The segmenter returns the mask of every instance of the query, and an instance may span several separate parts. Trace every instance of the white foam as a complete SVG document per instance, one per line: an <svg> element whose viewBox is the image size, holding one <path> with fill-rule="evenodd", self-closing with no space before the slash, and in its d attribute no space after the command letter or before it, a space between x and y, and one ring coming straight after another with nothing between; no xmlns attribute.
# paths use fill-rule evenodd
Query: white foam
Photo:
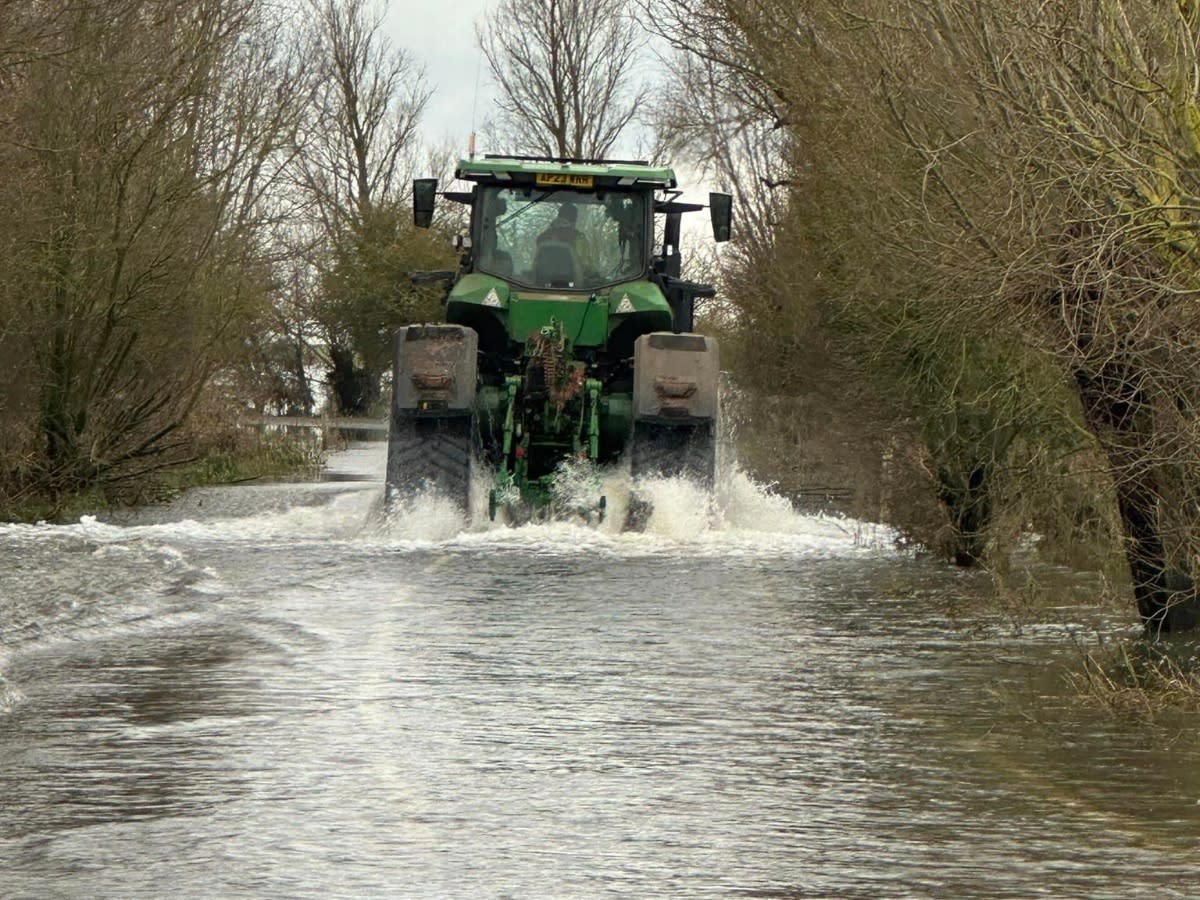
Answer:
<svg viewBox="0 0 1200 900"><path fill-rule="evenodd" d="M26 697L16 686L7 681L4 675L0 672L0 715L9 713L26 702Z"/></svg>
<svg viewBox="0 0 1200 900"><path fill-rule="evenodd" d="M696 540L720 527L720 518L717 508L717 497L706 487L681 478L640 479L634 486L637 495L649 505L650 512L643 529L645 533L684 542Z"/></svg>
<svg viewBox="0 0 1200 900"><path fill-rule="evenodd" d="M413 497L405 499L386 512L379 534L395 541L436 543L448 540L468 529L469 518L454 501L430 491L425 491Z"/></svg>
<svg viewBox="0 0 1200 900"><path fill-rule="evenodd" d="M213 516L130 526L111 525L85 515L76 525L0 526L0 535L15 539L45 537L48 531L105 545L144 539L156 544L184 542L253 542L257 544L343 541L389 549L417 546L538 548L547 552L577 552L582 548L622 556L677 552L681 544L704 554L800 555L894 554L895 534L886 527L835 517L796 513L789 502L732 465L713 491L683 479L649 479L632 486L627 469L616 465L599 471L577 466L565 474L569 495L583 508L596 508L601 494L608 504L603 522L572 515L563 520L512 526L501 515L495 522L488 520L489 473L475 472L468 515L444 497L427 493L411 499L387 516L383 516L383 484L321 485L328 502L271 509L256 515L222 516L216 503ZM624 532L632 492L649 500L653 508L642 533ZM354 469L361 471L364 463L381 472L386 445L355 449Z"/></svg>
<svg viewBox="0 0 1200 900"><path fill-rule="evenodd" d="M683 548L708 555L781 555L827 556L895 554L895 533L887 527L840 517L796 513L789 500L755 481L734 465L712 490L683 478L654 478L631 483L627 467L613 466L596 472L581 465L567 470L569 499L583 509L596 509L600 495L607 501L603 522L568 513L555 520L513 525L507 522L502 509L495 523L487 519L487 493L491 483L487 473L476 473L469 526L463 528L464 517L451 505L427 495L415 499L398 514L382 537L397 546L435 542L450 547L524 550L567 555L582 552L624 557L677 553ZM641 532L625 531L627 514L633 494L649 502L651 510Z"/></svg>

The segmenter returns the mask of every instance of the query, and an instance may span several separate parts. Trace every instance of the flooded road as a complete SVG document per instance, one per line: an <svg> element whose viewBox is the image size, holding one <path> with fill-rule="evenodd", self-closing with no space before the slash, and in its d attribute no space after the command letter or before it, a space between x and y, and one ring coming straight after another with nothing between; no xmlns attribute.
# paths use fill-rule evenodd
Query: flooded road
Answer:
<svg viewBox="0 0 1200 900"><path fill-rule="evenodd" d="M1067 605L1060 625L1014 630L999 619L952 623L946 611L980 588L968 577L894 551L886 531L798 514L743 480L724 487L714 519L696 514L686 486L663 486L649 535L561 524L507 529L462 523L434 503L385 528L374 519L384 447L375 444L336 456L330 482L201 490L124 523L0 527L0 898L257 897L1200 897L1200 751L1194 729L1152 729L1080 707L1061 682L1062 665L1075 653L1065 634L1126 626Z"/></svg>

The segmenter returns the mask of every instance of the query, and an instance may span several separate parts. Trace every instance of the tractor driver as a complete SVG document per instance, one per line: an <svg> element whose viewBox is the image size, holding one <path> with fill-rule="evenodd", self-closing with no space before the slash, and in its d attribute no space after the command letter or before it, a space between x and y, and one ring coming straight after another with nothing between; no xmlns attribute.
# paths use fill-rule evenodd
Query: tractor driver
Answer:
<svg viewBox="0 0 1200 900"><path fill-rule="evenodd" d="M578 212L576 205L569 200L559 205L556 217L550 225L537 239L538 246L549 243L561 244L571 248L580 271L591 271L594 267L594 260L588 238L577 228Z"/></svg>

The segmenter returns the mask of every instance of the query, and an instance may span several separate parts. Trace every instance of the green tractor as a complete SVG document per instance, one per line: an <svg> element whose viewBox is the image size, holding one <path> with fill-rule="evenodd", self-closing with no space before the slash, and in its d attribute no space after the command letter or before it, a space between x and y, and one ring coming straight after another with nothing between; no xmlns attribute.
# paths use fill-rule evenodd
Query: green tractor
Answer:
<svg viewBox="0 0 1200 900"><path fill-rule="evenodd" d="M388 507L431 488L467 510L473 461L484 461L495 476L488 493L491 517L503 508L513 522L555 513L565 501L560 490L564 470L586 460L592 471L627 454L633 476L683 476L709 484L715 479L719 368L716 341L692 332L695 300L714 296L713 287L680 279L680 216L706 207L680 201L673 170L637 162L492 156L459 162L455 178L473 183L472 191L442 192L442 198L470 206L470 234L457 239L462 253L459 270L416 274L413 281L442 282L447 288L444 323L407 326L396 333L387 476ZM429 227L438 193L436 179L416 179L413 192L415 225ZM729 240L732 216L730 195L713 193L708 197L715 240ZM662 249L654 250L656 214L664 217ZM606 499L599 497L594 508L571 510L603 518Z"/></svg>

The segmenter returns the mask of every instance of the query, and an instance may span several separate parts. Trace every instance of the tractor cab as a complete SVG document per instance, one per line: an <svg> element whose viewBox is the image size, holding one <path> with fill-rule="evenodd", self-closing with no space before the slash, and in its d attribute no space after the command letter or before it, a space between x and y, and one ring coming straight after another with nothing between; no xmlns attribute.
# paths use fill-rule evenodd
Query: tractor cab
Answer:
<svg viewBox="0 0 1200 900"><path fill-rule="evenodd" d="M443 198L471 206L469 234L460 241L463 252L458 272L429 273L452 285L447 298L447 321L473 327L480 335L482 352L503 353L505 341L525 341L536 319L559 313L577 347L604 347L616 333L616 352L630 351L637 335L654 331L691 332L695 299L714 296L713 288L680 279L680 225L682 213L705 209L702 205L679 202L674 171L640 162L563 160L540 157L490 157L459 161L455 179L474 183L473 190L441 192ZM417 226L429 226L438 192L435 178L414 181L414 218ZM712 193L709 200L715 240L729 239L732 204L728 194ZM655 248L655 214L665 216L662 246Z"/></svg>
<svg viewBox="0 0 1200 900"><path fill-rule="evenodd" d="M608 191L602 195L592 191L487 185L477 189L474 268L528 289L591 292L613 284L646 278L649 261L647 231L649 200L646 191Z"/></svg>

